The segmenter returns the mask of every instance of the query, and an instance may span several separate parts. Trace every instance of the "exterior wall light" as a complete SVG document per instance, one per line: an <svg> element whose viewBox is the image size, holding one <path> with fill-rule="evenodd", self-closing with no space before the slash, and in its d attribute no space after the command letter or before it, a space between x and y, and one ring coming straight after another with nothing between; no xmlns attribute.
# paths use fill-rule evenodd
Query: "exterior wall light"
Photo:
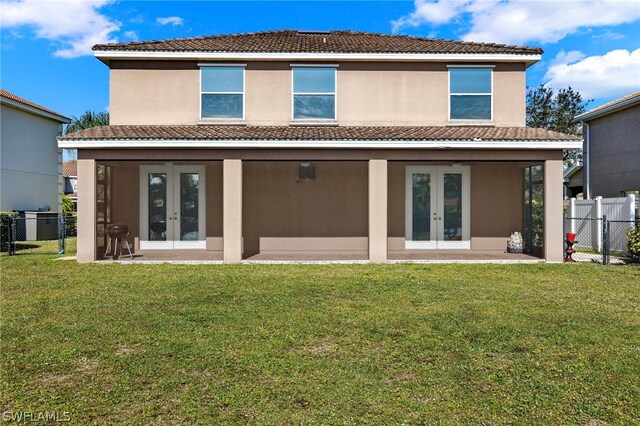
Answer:
<svg viewBox="0 0 640 426"><path fill-rule="evenodd" d="M304 182L308 181L315 180L315 166L308 162L301 162L299 165L298 182Z"/></svg>

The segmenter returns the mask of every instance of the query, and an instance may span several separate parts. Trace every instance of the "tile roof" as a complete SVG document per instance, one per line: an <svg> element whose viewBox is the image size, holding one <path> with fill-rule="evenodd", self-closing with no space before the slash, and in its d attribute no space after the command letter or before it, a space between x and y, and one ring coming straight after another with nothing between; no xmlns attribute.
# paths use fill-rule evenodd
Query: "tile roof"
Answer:
<svg viewBox="0 0 640 426"><path fill-rule="evenodd" d="M638 91L600 106L596 108L590 110L575 117L574 121L586 118L599 116L603 113L610 113L616 111L620 107L627 107L631 105L631 104L640 103L640 91Z"/></svg>
<svg viewBox="0 0 640 426"><path fill-rule="evenodd" d="M112 125L91 128L59 137L59 140L222 140L346 140L356 141L377 140L405 141L412 140L449 140L472 141L477 139L497 141L505 140L540 141L560 140L565 141L580 141L578 137L544 129L520 127L442 126L437 127L415 126L246 126L212 125Z"/></svg>
<svg viewBox="0 0 640 426"><path fill-rule="evenodd" d="M241 52L264 53L471 53L542 54L542 49L537 48L488 43L468 42L408 36L349 31L307 32L292 30L280 30L253 33L233 34L149 41L106 44L95 45L92 50L107 51L149 51L172 52Z"/></svg>
<svg viewBox="0 0 640 426"><path fill-rule="evenodd" d="M63 176L77 176L77 160L71 160L63 163Z"/></svg>
<svg viewBox="0 0 640 426"><path fill-rule="evenodd" d="M0 89L0 96L4 97L11 100L33 108L55 115L59 116L63 118L68 119L68 117L39 105L25 99L17 96L3 89Z"/></svg>

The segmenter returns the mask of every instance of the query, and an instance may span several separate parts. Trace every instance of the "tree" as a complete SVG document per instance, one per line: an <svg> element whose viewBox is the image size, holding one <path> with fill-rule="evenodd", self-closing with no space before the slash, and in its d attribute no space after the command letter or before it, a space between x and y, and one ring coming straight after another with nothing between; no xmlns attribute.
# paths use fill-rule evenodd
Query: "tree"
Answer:
<svg viewBox="0 0 640 426"><path fill-rule="evenodd" d="M66 129L65 134L71 133L90 128L109 124L109 112L95 112L91 110L88 110L79 117L73 117L70 124L69 123Z"/></svg>
<svg viewBox="0 0 640 426"><path fill-rule="evenodd" d="M571 88L560 89L556 94L551 87L541 84L536 88L527 90L526 111L526 123L528 127L543 128L559 132L580 136L582 135L582 127L579 123L571 124L572 120L578 115L586 111L586 107L592 100L583 100L582 95ZM566 162L571 164L582 159L582 150L567 150L564 157Z"/></svg>
<svg viewBox="0 0 640 426"><path fill-rule="evenodd" d="M91 110L88 110L79 117L72 117L71 121L67 126L64 133L67 134L98 126L109 125L109 112L95 112ZM65 158L70 159L77 159L77 154L76 150L65 150Z"/></svg>

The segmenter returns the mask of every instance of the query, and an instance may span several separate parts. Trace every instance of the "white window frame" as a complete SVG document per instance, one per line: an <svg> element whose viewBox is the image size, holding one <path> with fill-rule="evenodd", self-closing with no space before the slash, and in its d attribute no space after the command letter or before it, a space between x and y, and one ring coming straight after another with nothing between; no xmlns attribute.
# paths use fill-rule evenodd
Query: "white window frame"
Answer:
<svg viewBox="0 0 640 426"><path fill-rule="evenodd" d="M495 65L447 65L448 81L448 121L454 123L476 123L480 122L485 123L489 123L493 122L494 114L494 71ZM451 94L451 74L450 70L456 68L486 68L490 69L491 83L491 90L490 94L482 93L459 93ZM491 101L490 117L489 119L451 119L451 95L462 96L466 95L469 96L490 96Z"/></svg>
<svg viewBox="0 0 640 426"><path fill-rule="evenodd" d="M246 76L246 64L218 64L198 63L199 71L199 113L200 121L229 122L245 121L245 108ZM230 67L243 68L242 75L243 85L242 92L207 92L202 90L202 72L203 68L214 68L217 67ZM202 112L202 94L226 94L230 95L235 94L242 94L242 118L203 117Z"/></svg>
<svg viewBox="0 0 640 426"><path fill-rule="evenodd" d="M337 100L338 94L338 77L337 70L340 65L334 64L290 64L291 70L291 122L333 122L337 121L338 109L338 104ZM334 68L334 92L324 92L320 93L310 92L306 92L296 93L294 89L294 74L296 68L319 68L317 69L326 68ZM294 99L296 94L301 95L334 95L334 117L322 119L318 118L306 119L295 119L295 103Z"/></svg>
<svg viewBox="0 0 640 426"><path fill-rule="evenodd" d="M141 250L166 249L206 249L206 167L201 165L151 165L147 166L140 166L139 187L140 196L139 217L140 229L139 242ZM183 241L176 239L174 223L180 221L180 215L178 207L180 189L176 182L180 173L190 173L193 172L198 173L201 177L199 184L198 195L199 199L198 210L199 218L198 229L200 240ZM167 206L167 239L163 241L148 241L149 232L148 211L149 204L148 183L148 177L149 173L163 173L167 175L167 194L166 198ZM174 215L169 211L174 209Z"/></svg>
<svg viewBox="0 0 640 426"><path fill-rule="evenodd" d="M471 250L470 222L471 205L470 198L470 166L405 166L405 249L460 249ZM412 241L413 219L412 177L413 173L427 173L431 175L431 196L430 200L431 206L431 239L422 241ZM462 179L462 241L447 241L443 240L444 230L444 178L446 174L460 174Z"/></svg>

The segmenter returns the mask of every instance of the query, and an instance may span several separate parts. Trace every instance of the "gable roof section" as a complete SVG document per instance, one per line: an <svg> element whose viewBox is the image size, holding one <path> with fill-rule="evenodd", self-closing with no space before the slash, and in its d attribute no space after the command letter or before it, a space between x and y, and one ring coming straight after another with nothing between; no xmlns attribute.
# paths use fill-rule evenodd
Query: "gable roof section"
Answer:
<svg viewBox="0 0 640 426"><path fill-rule="evenodd" d="M640 104L640 91L638 91L593 109L579 115L574 118L573 122L587 121L606 115L625 109L632 106Z"/></svg>
<svg viewBox="0 0 640 426"><path fill-rule="evenodd" d="M49 118L56 120L62 123L70 123L70 118L32 102L11 93L3 89L0 89L0 99L1 103L11 106Z"/></svg>
<svg viewBox="0 0 640 426"><path fill-rule="evenodd" d="M568 182L570 177L572 176L583 168L583 163L581 162L577 162L565 170L563 174L563 178L564 182Z"/></svg>
<svg viewBox="0 0 640 426"><path fill-rule="evenodd" d="M77 176L77 160L71 160L63 163L63 176Z"/></svg>
<svg viewBox="0 0 640 426"><path fill-rule="evenodd" d="M93 51L183 52L242 52L265 53L412 53L458 53L467 54L482 53L536 55L542 54L542 49L536 48L487 43L467 42L408 36L349 31L307 32L292 30L279 30L262 32L160 40L106 44L100 44L93 47Z"/></svg>
<svg viewBox="0 0 640 426"><path fill-rule="evenodd" d="M112 125L92 128L58 137L60 148L106 148L121 147L142 148L173 147L256 148L444 148L573 149L580 147L582 141L574 136L542 129L518 127L483 127L479 126L451 127L379 126L253 126L193 125Z"/></svg>

